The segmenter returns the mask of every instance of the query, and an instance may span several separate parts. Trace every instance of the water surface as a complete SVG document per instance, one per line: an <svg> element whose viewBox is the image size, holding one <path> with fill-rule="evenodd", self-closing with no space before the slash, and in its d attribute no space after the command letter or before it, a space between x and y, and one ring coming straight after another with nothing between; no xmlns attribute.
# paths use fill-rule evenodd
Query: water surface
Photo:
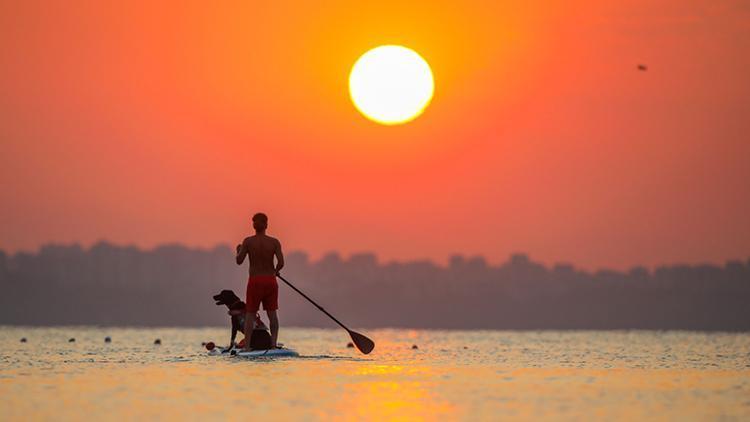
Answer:
<svg viewBox="0 0 750 422"><path fill-rule="evenodd" d="M0 327L0 414L3 420L157 419L210 420L233 417L322 420L335 419L467 419L494 420L502 418L571 420L590 419L628 419L747 420L750 416L750 334L663 332L536 332L384 330L366 331L376 342L376 350L368 357L346 347L348 339L343 330L283 329L280 340L299 351L302 358L245 360L239 358L208 356L200 343L205 341L228 342L227 328L181 329L143 329L83 327L46 328ZM163 344L152 344L157 337Z"/></svg>

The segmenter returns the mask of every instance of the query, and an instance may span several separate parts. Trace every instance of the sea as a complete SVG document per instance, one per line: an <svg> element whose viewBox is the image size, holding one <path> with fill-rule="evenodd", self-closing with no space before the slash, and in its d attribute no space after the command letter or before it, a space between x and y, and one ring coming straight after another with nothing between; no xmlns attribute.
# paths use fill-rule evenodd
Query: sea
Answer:
<svg viewBox="0 0 750 422"><path fill-rule="evenodd" d="M229 327L199 328L23 327L0 326L0 420L74 420L179 420L183 421L230 420L449 420L750 420L750 333L717 333L658 331L454 331L394 329L360 330L376 342L375 350L367 356L346 345L350 340L343 329L282 328L279 341L301 353L299 358L245 358L209 355L202 344L211 341L223 346L229 342Z"/></svg>

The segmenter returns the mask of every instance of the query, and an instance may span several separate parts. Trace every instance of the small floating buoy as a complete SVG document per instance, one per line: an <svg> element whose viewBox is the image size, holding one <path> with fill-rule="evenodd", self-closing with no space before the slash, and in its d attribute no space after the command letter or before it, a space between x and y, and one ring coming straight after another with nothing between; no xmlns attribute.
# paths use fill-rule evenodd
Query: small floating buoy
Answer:
<svg viewBox="0 0 750 422"><path fill-rule="evenodd" d="M352 342L348 342L350 343L347 343L346 347L349 348L354 348L354 344Z"/></svg>
<svg viewBox="0 0 750 422"><path fill-rule="evenodd" d="M467 346L463 346L463 349L468 349L468 347Z"/></svg>
<svg viewBox="0 0 750 422"><path fill-rule="evenodd" d="M205 342L201 342L202 347L203 346L206 346L207 343Z"/></svg>
<svg viewBox="0 0 750 422"><path fill-rule="evenodd" d="M415 343L414 345L412 345L411 349L415 350L419 348L418 347Z"/></svg>
<svg viewBox="0 0 750 422"><path fill-rule="evenodd" d="M104 340L105 342L106 343L110 343L111 341L111 339L108 335L107 338L106 336Z"/></svg>
<svg viewBox="0 0 750 422"><path fill-rule="evenodd" d="M75 338L71 338L67 341L70 343L75 342Z"/></svg>
<svg viewBox="0 0 750 422"><path fill-rule="evenodd" d="M157 338L157 339L154 340L154 345L161 345L161 340Z"/></svg>
<svg viewBox="0 0 750 422"><path fill-rule="evenodd" d="M20 340L21 343L26 343L27 341L28 340L24 337L23 336Z"/></svg>
<svg viewBox="0 0 750 422"><path fill-rule="evenodd" d="M215 348L215 344L212 342L207 342L209 343L204 343L206 349L209 351L213 350Z"/></svg>

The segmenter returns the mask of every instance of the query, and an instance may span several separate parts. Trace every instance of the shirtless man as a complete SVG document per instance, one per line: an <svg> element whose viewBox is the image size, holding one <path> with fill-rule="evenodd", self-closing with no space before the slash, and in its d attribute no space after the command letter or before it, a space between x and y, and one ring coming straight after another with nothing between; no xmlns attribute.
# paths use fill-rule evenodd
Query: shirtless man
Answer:
<svg viewBox="0 0 750 422"><path fill-rule="evenodd" d="M251 338L255 323L254 315L258 312L261 302L269 318L270 324L272 348L276 348L277 344L279 325L277 312L278 308L278 287L276 276L284 266L284 258L279 240L265 234L269 220L264 213L258 213L253 216L252 220L256 235L245 238L237 247L236 263L242 265L247 255L249 263L249 277L247 286L246 301L245 333L250 333L245 342L245 350L250 350ZM274 257L276 257L276 265L274 265Z"/></svg>

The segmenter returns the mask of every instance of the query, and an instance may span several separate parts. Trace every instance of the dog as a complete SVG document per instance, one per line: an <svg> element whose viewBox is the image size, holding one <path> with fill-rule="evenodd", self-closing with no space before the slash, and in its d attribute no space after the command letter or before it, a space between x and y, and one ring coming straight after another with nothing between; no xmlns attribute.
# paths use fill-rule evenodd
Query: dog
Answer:
<svg viewBox="0 0 750 422"><path fill-rule="evenodd" d="M230 345L223 351L230 351L235 345L236 335L238 331L244 334L245 314L246 304L231 290L223 290L218 294L213 296L216 305L225 305L229 309L228 313L231 317L231 336ZM256 314L255 328L253 332L250 347L254 350L266 350L271 348L271 337L266 326L263 323L258 314ZM238 347L243 347L247 334L243 340Z"/></svg>

